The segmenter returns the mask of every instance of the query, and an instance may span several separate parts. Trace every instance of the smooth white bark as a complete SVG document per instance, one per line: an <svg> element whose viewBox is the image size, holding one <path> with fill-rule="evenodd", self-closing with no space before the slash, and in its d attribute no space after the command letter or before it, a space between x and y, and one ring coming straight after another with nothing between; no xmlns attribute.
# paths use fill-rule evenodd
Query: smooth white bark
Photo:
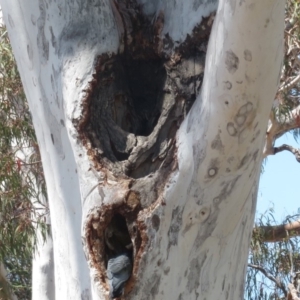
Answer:
<svg viewBox="0 0 300 300"><path fill-rule="evenodd" d="M219 7L208 50L205 78L201 94L178 132L178 170L174 171L160 199L150 207L139 214L140 221L144 223L149 240L135 274L138 279L129 299L242 299L244 276L256 202L257 185L262 155L262 150L268 117L277 86L282 57L283 35L284 1L261 1L247 0L245 1L221 1ZM117 188L122 199L120 183L111 176L103 187L99 196L98 182L104 181L103 174L92 169L85 149L79 141L71 120L79 117L82 110L81 103L85 95L84 91L92 77L94 60L100 53L118 51L118 34L109 1L77 2L2 0L2 5L13 48L32 113L42 156L49 197L54 248L55 280L56 299L105 299L108 288L99 284L97 270L91 265L91 278L81 243L81 221L84 229L89 217L102 205L109 203ZM190 1L184 1L179 7L171 5L169 0L150 7L150 1L143 1L145 10L158 13L163 9L167 18L163 34L169 33L174 40L180 43L197 22L196 13L188 20L180 22L176 19L182 13L185 20L194 8ZM158 232L151 224L153 215L157 215L160 221ZM208 5L205 9L209 12L214 8ZM180 28L180 32L175 31L177 24Z"/></svg>
<svg viewBox="0 0 300 300"><path fill-rule="evenodd" d="M32 264L32 280L33 284L32 295L32 300L42 300L55 299L55 286L54 269L53 244L52 238L51 234L46 234L46 241L41 229L42 228L36 227L37 237L37 241L36 248L34 252ZM44 206L38 203L34 203L34 207L41 212L45 213L44 222L50 226L50 219L48 214L47 214ZM45 199L40 196L40 201L44 201L41 203L45 203ZM33 220L37 219L33 215Z"/></svg>
<svg viewBox="0 0 300 300"><path fill-rule="evenodd" d="M188 275L182 278L182 300L193 292L195 300L198 294L201 299L241 299L243 295L244 276L256 204L256 198L262 152L268 117L279 80L279 73L282 61L283 49L283 30L284 4L280 1L246 1L240 4L232 1L221 1L210 40L206 65L206 75L201 96L179 132L179 165L180 175L176 181L180 183L173 193L165 198L172 199L181 192L180 205L185 206L182 217L182 222L188 229L187 233L183 229L179 234L178 247L174 247L173 261L178 257L189 257L189 263L185 266ZM200 274L199 282L190 283L196 273ZM188 250L186 245L192 245ZM184 268L183 264L178 268Z"/></svg>
<svg viewBox="0 0 300 300"><path fill-rule="evenodd" d="M10 37L22 79L25 91L31 110L41 153L47 185L54 245L55 283L55 299L84 299L91 297L89 272L81 244L81 200L77 172L77 168L65 124L67 123L64 112L64 107L67 111L68 97L63 98L62 86L66 85L61 80L64 68L68 69L68 52L60 60L58 51L71 51L67 40L62 46L59 37L67 22L71 22L72 11L68 10L68 5L63 3L47 3L43 1L33 1L27 2L9 1L1 3L5 17L5 22L10 33ZM77 12L73 16L73 22L79 21ZM83 61L84 57L77 52L77 58ZM90 71L93 66L87 61ZM69 78L65 77L66 83L69 82ZM75 25L74 31L79 27ZM71 81L75 85L75 80Z"/></svg>

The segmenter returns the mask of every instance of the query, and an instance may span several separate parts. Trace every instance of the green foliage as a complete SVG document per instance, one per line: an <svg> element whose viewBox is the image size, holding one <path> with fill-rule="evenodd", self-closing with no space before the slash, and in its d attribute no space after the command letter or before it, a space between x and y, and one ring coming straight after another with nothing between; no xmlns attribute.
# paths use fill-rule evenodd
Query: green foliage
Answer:
<svg viewBox="0 0 300 300"><path fill-rule="evenodd" d="M293 283L296 272L300 271L300 237L286 238L284 241L272 243L268 243L264 242L264 237L255 231L254 232L251 242L248 262L253 265L258 266L262 269L260 270L249 266L246 279L245 299L252 300L273 300L286 299L286 295L288 291L288 284ZM256 223L256 227L279 225L274 218L272 208L259 217ZM293 216L288 216L281 224L287 224L300 219L300 214L296 214ZM266 274L261 271L264 270Z"/></svg>
<svg viewBox="0 0 300 300"><path fill-rule="evenodd" d="M285 41L285 54L283 70L281 78L280 87L276 97L279 101L278 105L274 107L274 113L278 120L285 122L290 115L290 112L300 104L300 64L300 42L299 44L300 36L300 5L299 0L288 0L286 6L286 12ZM294 139L298 140L300 132L298 128L293 130Z"/></svg>
<svg viewBox="0 0 300 300"><path fill-rule="evenodd" d="M46 229L44 218L34 204L39 201L42 192L45 196L45 185L43 177L41 161L29 110L26 101L21 82L6 30L4 26L0 26L0 151L1 155L0 166L0 258L9 274L9 280L16 295L21 299L31 299L31 260L36 241L36 228L40 226L45 235ZM43 207L41 202L39 207ZM45 209L39 210L45 212Z"/></svg>

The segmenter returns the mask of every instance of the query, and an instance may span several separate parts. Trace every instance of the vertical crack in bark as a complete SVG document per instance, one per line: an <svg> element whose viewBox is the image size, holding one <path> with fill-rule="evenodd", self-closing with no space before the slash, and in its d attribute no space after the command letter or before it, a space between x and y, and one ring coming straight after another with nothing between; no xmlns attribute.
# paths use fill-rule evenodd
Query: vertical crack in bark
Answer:
<svg viewBox="0 0 300 300"><path fill-rule="evenodd" d="M174 210L173 208L172 215L171 224L168 233L169 242L168 245L168 253L169 255L170 247L176 245L177 245L178 235L180 230L182 226L182 216L184 208L185 207L181 207L177 206Z"/></svg>

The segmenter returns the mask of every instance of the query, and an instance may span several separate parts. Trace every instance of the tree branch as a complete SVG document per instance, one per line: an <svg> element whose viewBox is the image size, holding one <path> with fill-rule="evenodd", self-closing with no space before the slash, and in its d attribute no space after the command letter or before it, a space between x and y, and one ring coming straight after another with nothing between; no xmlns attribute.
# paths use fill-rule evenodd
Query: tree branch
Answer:
<svg viewBox="0 0 300 300"><path fill-rule="evenodd" d="M298 220L293 222L286 224L275 226L263 226L255 227L253 230L253 235L257 235L258 234L263 242L275 242L282 241L286 239L300 235L300 220Z"/></svg>
<svg viewBox="0 0 300 300"><path fill-rule="evenodd" d="M300 127L300 105L299 105L288 113L283 115L279 115L279 113L274 110L271 111L269 120L269 124L266 135L266 141L265 146L263 152L263 156L265 157L276 154L274 150L274 146L275 140L281 136L285 133L289 131Z"/></svg>
<svg viewBox="0 0 300 300"><path fill-rule="evenodd" d="M293 87L299 82L300 78L300 74L298 75L292 80L290 82L286 84L281 87L280 88L278 92L282 92L292 88Z"/></svg>
<svg viewBox="0 0 300 300"><path fill-rule="evenodd" d="M265 275L267 278L275 283L277 287L281 289L285 296L287 296L287 291L283 283L278 280L273 276L269 273L262 267L261 266L248 263L248 267L250 267L256 269Z"/></svg>
<svg viewBox="0 0 300 300"><path fill-rule="evenodd" d="M5 269L4 265L1 263L0 264L0 299L14 300L18 300L16 296L11 289L10 283L9 282L7 278L7 272Z"/></svg>
<svg viewBox="0 0 300 300"><path fill-rule="evenodd" d="M285 150L286 150L292 153L295 157L298 162L300 162L300 149L293 148L293 147L289 145L284 144L278 147L274 147L274 155Z"/></svg>

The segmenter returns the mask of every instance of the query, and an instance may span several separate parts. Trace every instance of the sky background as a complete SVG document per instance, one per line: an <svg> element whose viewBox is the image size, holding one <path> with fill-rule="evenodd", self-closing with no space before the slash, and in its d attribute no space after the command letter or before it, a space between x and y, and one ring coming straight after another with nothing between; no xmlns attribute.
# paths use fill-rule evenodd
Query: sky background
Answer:
<svg viewBox="0 0 300 300"><path fill-rule="evenodd" d="M300 195L298 191L300 188L300 163L297 162L293 154L287 151L283 151L273 156L268 156L264 166L264 170L261 176L260 181L258 194L257 213L256 218L260 214L265 212L268 208L273 207L275 212L273 214L277 222L283 221L287 215L291 215L296 214L300 205ZM300 149L300 144L296 142L292 134L288 133L277 140L275 146L279 146L283 144L287 144Z"/></svg>

